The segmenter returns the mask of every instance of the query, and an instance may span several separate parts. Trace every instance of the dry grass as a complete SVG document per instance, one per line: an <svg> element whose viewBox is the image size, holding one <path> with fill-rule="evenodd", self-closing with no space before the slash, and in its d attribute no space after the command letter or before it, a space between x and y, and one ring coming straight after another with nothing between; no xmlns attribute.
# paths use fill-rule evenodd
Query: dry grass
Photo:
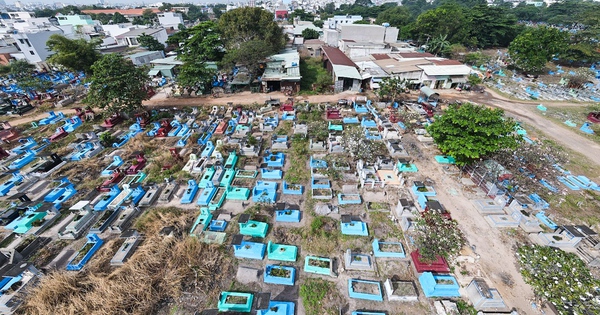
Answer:
<svg viewBox="0 0 600 315"><path fill-rule="evenodd" d="M127 263L123 267L113 268L109 266L109 261L122 242L113 240L104 245L84 270L78 273L61 271L53 273L43 278L39 286L33 289L20 312L26 314L152 314L178 299L184 291L197 295L195 305L186 306L197 309L204 306L219 294L220 283L233 272L233 267L224 251L217 247L204 244L184 233L182 237L167 237L159 234L160 229L165 226L173 226L179 231L186 231L193 215L170 209L164 210L155 209L141 219L145 221L142 227L147 237Z"/></svg>

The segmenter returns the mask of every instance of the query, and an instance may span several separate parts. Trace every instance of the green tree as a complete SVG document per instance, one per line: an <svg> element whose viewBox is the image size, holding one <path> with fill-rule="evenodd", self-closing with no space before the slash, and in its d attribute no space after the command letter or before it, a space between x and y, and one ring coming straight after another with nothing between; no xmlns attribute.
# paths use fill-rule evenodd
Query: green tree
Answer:
<svg viewBox="0 0 600 315"><path fill-rule="evenodd" d="M320 35L318 31L315 30L310 28L307 28L302 31L302 36L303 36L305 40L312 39L318 39Z"/></svg>
<svg viewBox="0 0 600 315"><path fill-rule="evenodd" d="M425 42L427 38L434 38L446 35L448 41L452 44L460 43L468 46L472 46L472 40L469 34L471 33L470 24L464 8L455 3L446 3L434 9L425 12L418 16L415 26L416 34L421 42Z"/></svg>
<svg viewBox="0 0 600 315"><path fill-rule="evenodd" d="M87 41L84 39L70 39L58 34L52 34L46 43L49 50L55 53L48 58L48 63L60 65L68 69L75 71L82 71L89 75L91 72L91 67L96 61L100 59L101 55L95 48L99 45L97 40Z"/></svg>
<svg viewBox="0 0 600 315"><path fill-rule="evenodd" d="M452 45L451 44L447 39L448 35L440 35L433 38L428 42L426 50L431 53L437 56L438 55L445 55L450 53L450 50Z"/></svg>
<svg viewBox="0 0 600 315"><path fill-rule="evenodd" d="M386 10L380 13L377 17L376 24L388 23L392 26L397 27L401 27L406 25L411 22L413 18L408 8L404 6L397 6Z"/></svg>
<svg viewBox="0 0 600 315"><path fill-rule="evenodd" d="M566 50L568 46L568 37L567 33L554 28L544 26L528 28L515 38L509 47L509 54L515 66L527 72L537 73L542 72L546 64L556 55Z"/></svg>
<svg viewBox="0 0 600 315"><path fill-rule="evenodd" d="M502 7L492 6L485 4L475 6L468 11L469 19L471 23L471 33L473 37L477 39L477 46L482 48L495 47L507 47L510 42L516 37L520 29L517 26L517 18L507 10Z"/></svg>
<svg viewBox="0 0 600 315"><path fill-rule="evenodd" d="M101 57L91 68L93 75L89 78L90 84L89 90L84 102L93 107L98 107L103 109L110 113L125 113L129 114L141 108L143 100L147 99L147 86L149 79L143 68L138 68L130 61L117 54L108 54Z"/></svg>
<svg viewBox="0 0 600 315"><path fill-rule="evenodd" d="M313 20L313 25L314 25L319 28L322 28L324 24L324 21L320 20L315 20L314 22Z"/></svg>
<svg viewBox="0 0 600 315"><path fill-rule="evenodd" d="M222 34L223 40L227 49L235 49L241 47L242 44L249 41L262 41L264 46L268 48L269 53L276 53L285 46L286 40L282 30L274 20L273 14L261 8L244 7L229 11L222 15L218 22L218 27Z"/></svg>
<svg viewBox="0 0 600 315"><path fill-rule="evenodd" d="M290 14L289 19L289 20L293 20L297 17L298 18L302 21L312 21L314 20L314 16L313 14L302 9L296 9Z"/></svg>
<svg viewBox="0 0 600 315"><path fill-rule="evenodd" d="M439 256L446 258L457 255L464 245L465 239L456 221L447 219L443 215L436 211L427 211L422 213L420 217L416 220L416 233L415 244L419 251L421 261L426 262L433 262L437 260Z"/></svg>
<svg viewBox="0 0 600 315"><path fill-rule="evenodd" d="M120 13L119 12L115 12L112 17L112 20L113 24L128 23L129 21L127 18Z"/></svg>
<svg viewBox="0 0 600 315"><path fill-rule="evenodd" d="M178 58L184 62L188 60L213 61L219 61L222 59L224 52L224 45L219 32L218 32L216 23L211 21L206 21L198 24L193 27L182 30L171 36L167 41L168 44L175 46L178 53Z"/></svg>
<svg viewBox="0 0 600 315"><path fill-rule="evenodd" d="M358 20L353 22L353 24L358 24L369 25L372 23L368 20L364 20L364 19L362 20Z"/></svg>
<svg viewBox="0 0 600 315"><path fill-rule="evenodd" d="M142 15L138 16L133 19L132 24L137 25L149 25L154 24L155 21L157 21L157 14L152 11L152 9L144 9L146 10L142 11Z"/></svg>
<svg viewBox="0 0 600 315"><path fill-rule="evenodd" d="M401 79L397 77L388 77L383 79L380 83L380 87L377 93L380 98L385 100L394 101L398 100L398 96L402 94L406 88L408 83L406 79Z"/></svg>
<svg viewBox="0 0 600 315"><path fill-rule="evenodd" d="M597 290L600 283L590 272L585 263L575 253L567 253L559 249L547 246L532 245L520 247L517 252L518 260L521 266L521 273L526 283L532 286L536 295L540 298L553 304L561 314L600 314L600 305L598 301L600 295Z"/></svg>
<svg viewBox="0 0 600 315"><path fill-rule="evenodd" d="M139 45L151 51L161 51L165 48L163 44L161 43L155 38L153 36L143 33L137 38Z"/></svg>
<svg viewBox="0 0 600 315"><path fill-rule="evenodd" d="M517 138L513 134L516 125L513 120L504 116L503 109L492 109L482 106L467 103L460 105L454 104L449 107L442 116L438 116L435 121L426 129L442 152L455 158L458 165L463 166L505 148L513 148L518 145Z"/></svg>
<svg viewBox="0 0 600 315"><path fill-rule="evenodd" d="M223 43L221 39L221 35L217 29L217 25L211 21L202 22L195 26L180 31L169 38L168 43L175 46L178 53L178 60L184 61L176 80L179 85L188 89L189 92L196 92L196 94L207 93L210 88L209 84L215 72L208 69L206 63L208 61L221 61L224 53Z"/></svg>
<svg viewBox="0 0 600 315"><path fill-rule="evenodd" d="M260 64L261 62L265 61L265 58L273 53L270 47L261 40L251 40L241 44L239 48L232 49L227 52L222 61L222 64L227 67L240 63L246 65L251 76L259 74Z"/></svg>

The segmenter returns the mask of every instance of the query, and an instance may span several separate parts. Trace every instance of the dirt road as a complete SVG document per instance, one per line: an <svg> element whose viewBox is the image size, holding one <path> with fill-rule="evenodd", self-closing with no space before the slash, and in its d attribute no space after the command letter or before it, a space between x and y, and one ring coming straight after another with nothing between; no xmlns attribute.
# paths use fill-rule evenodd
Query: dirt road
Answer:
<svg viewBox="0 0 600 315"><path fill-rule="evenodd" d="M449 176L443 172L440 164L435 162L431 157L436 154L436 149L424 149L429 152L424 160L415 161L421 174L427 174L435 183L437 198L452 215L452 218L459 222L459 225L470 245L474 246L476 253L481 256L471 269L476 269L483 277L488 279L490 287L497 288L510 308L514 307L518 309L519 314L536 314L531 308L531 301L534 297L531 287L524 282L517 267L516 259L512 247L515 240L503 238L506 234L505 230L490 227L483 216L479 213L474 205L461 191L460 186L456 180L456 176ZM507 275L514 283L509 287L503 282L502 277ZM470 276L477 276L476 273Z"/></svg>

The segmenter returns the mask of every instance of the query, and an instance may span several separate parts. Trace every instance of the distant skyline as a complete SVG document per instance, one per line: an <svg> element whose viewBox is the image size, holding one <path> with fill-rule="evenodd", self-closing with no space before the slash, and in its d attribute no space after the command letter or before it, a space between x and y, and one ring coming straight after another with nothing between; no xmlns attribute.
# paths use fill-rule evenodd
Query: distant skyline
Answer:
<svg viewBox="0 0 600 315"><path fill-rule="evenodd" d="M224 4L232 2L249 2L247 1L239 1L217 0L209 0L179 1L174 0L164 1L150 1L128 0L108 1L104 0L104 4L113 6L118 5L134 5L138 6L145 5L149 5L161 2L166 3L190 3L199 5L200 4L216 4L214 3ZM32 4L48 4L61 3L66 6L67 5L89 5L98 4L98 0L79 0L57 1L51 0L29 1L19 1L26 6ZM18 1L12 0L6 0L6 4L12 6Z"/></svg>

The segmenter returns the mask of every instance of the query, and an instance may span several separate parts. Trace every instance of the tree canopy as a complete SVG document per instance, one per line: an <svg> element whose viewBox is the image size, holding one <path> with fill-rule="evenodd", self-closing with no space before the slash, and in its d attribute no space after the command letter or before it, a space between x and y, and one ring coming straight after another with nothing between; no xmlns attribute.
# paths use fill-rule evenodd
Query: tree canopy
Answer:
<svg viewBox="0 0 600 315"><path fill-rule="evenodd" d="M221 16L218 22L218 28L221 33L223 42L227 52L223 61L224 66L231 66L237 63L242 63L249 67L251 74L257 74L257 64L268 56L278 52L285 46L286 38L282 30L274 20L273 14L261 8L244 7L232 10L225 13Z"/></svg>
<svg viewBox="0 0 600 315"><path fill-rule="evenodd" d="M107 54L92 65L91 69L93 74L89 79L90 83L89 90L84 102L93 107L98 107L103 109L110 113L131 113L140 108L142 105L143 100L147 99L147 86L149 79L143 68L137 67L129 60L117 54Z"/></svg>
<svg viewBox="0 0 600 315"><path fill-rule="evenodd" d="M87 74L91 74L91 67L96 61L100 59L101 55L96 49L98 42L93 40L88 42L84 39L70 39L58 34L52 34L46 43L48 49L55 53L48 58L49 64L57 64L73 71L82 71Z"/></svg>
<svg viewBox="0 0 600 315"><path fill-rule="evenodd" d="M179 85L187 88L191 91L206 93L209 88L209 84L215 72L208 68L206 62L210 61L219 62L222 60L224 53L224 46L221 35L218 29L217 24L211 21L206 21L192 27L181 30L168 39L168 43L175 46L178 53L178 60L184 61L176 80Z"/></svg>
<svg viewBox="0 0 600 315"><path fill-rule="evenodd" d="M598 288L600 282L593 277L583 261L575 253L567 253L559 249L546 246L533 245L520 247L517 252L518 260L521 266L521 273L526 283L532 286L536 295L542 299L551 303L556 307L560 314L600 314L600 309Z"/></svg>
<svg viewBox="0 0 600 315"><path fill-rule="evenodd" d="M541 26L539 27L530 27L525 30L510 43L509 49L509 53L512 60L517 67L527 72L540 73L549 61L558 54L565 51L568 47L568 37L567 33L555 28Z"/></svg>
<svg viewBox="0 0 600 315"><path fill-rule="evenodd" d="M442 152L455 158L458 165L464 165L478 159L486 157L500 149L516 147L518 138L512 134L516 125L512 119L504 116L504 111L500 109L493 109L469 103L463 104L451 104L442 116L437 116L435 121L426 129Z"/></svg>
<svg viewBox="0 0 600 315"><path fill-rule="evenodd" d="M166 47L155 38L153 36L143 33L137 38L139 45L151 51L161 51Z"/></svg>
<svg viewBox="0 0 600 315"><path fill-rule="evenodd" d="M312 39L318 39L320 34L319 33L319 32L315 30L310 28L307 28L302 31L302 36L303 36L305 40Z"/></svg>

